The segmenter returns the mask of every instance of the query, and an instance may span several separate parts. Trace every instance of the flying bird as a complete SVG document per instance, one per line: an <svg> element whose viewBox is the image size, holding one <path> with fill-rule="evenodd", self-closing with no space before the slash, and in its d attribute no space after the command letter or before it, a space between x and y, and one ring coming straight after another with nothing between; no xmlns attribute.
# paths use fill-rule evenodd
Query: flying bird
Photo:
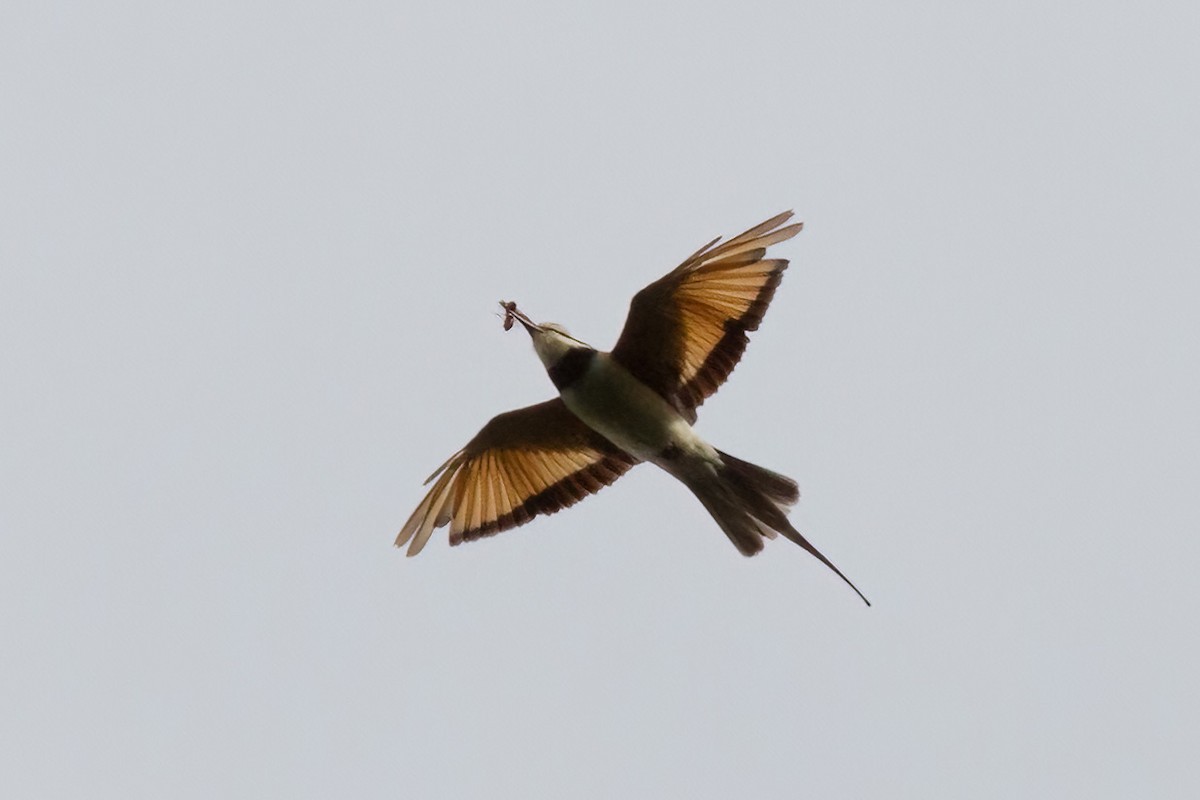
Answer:
<svg viewBox="0 0 1200 800"><path fill-rule="evenodd" d="M718 237L633 297L624 329L611 352L600 352L554 323L535 323L510 302L503 302L505 331L519 321L532 338L533 347L560 395L554 399L497 415L425 481L434 485L399 532L395 546L408 545L408 556L420 553L435 529L448 525L452 546L522 525L540 514L551 514L601 490L640 462L652 463L685 484L742 554L751 557L779 533L809 552L840 577L869 605L860 590L788 522L787 511L800 498L797 484L788 477L731 456L711 446L693 430L697 408L728 378L748 344L747 332L757 330L789 262L765 257L768 247L796 236L803 223L785 224L793 215L789 210L725 242Z"/></svg>

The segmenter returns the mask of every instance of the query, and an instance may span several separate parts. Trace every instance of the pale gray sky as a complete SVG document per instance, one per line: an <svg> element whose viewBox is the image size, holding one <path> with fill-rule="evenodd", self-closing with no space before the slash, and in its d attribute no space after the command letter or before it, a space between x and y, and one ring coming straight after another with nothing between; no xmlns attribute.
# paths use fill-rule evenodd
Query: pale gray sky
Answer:
<svg viewBox="0 0 1200 800"><path fill-rule="evenodd" d="M816 797L827 798L1196 797L1200 437L1196 306L1200 291L1200 11L1195 3L600 3L208 3L202 4L9 2L0 16L0 526L1 530L0 793L7 797ZM503 334L494 303L504 297L604 348L616 340L630 296L716 234L732 234L791 206L807 229L777 250L794 263L733 380L702 408L698 430L720 448L796 477L804 495L792 518L876 603L870 610L820 564L782 539L743 560L684 488L645 466L580 506L484 542L450 550L442 533L413 561L390 542L422 495L421 480L494 414L553 392L522 331Z"/></svg>

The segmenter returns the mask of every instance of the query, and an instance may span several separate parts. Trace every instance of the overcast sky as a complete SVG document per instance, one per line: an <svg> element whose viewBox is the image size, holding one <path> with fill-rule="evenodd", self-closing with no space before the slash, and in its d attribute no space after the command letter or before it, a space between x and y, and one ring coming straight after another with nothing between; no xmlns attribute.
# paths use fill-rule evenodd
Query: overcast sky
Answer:
<svg viewBox="0 0 1200 800"><path fill-rule="evenodd" d="M1199 719L1200 363L1200 8L1194 3L597 3L578 11L563 3L74 3L12 1L0 13L0 539L0 793L7 797L559 797L830 798L1197 797ZM807 225L776 251L793 264L733 379L701 409L698 431L719 448L795 477L804 495L791 518L876 604L868 609L831 572L782 538L743 559L691 495L663 473L642 466L582 505L486 541L451 549L441 531L415 560L390 545L424 491L420 482L494 414L553 394L523 331L502 332L496 301L504 298L606 350L617 338L631 295L717 234L732 235L788 207Z"/></svg>

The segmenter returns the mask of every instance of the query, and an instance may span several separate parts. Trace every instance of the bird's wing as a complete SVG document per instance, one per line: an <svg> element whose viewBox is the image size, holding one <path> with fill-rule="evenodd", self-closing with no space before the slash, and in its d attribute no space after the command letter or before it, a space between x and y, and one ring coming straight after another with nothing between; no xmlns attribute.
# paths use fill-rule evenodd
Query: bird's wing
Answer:
<svg viewBox="0 0 1200 800"><path fill-rule="evenodd" d="M767 247L795 236L803 223L782 226L793 214L789 211L778 215L719 245L719 238L699 250L671 272L640 291L633 297L624 329L611 355L638 379L658 392L692 422L695 418L695 408L718 389L735 367L748 343L747 332L757 329L789 263L783 259L763 260Z"/></svg>
<svg viewBox="0 0 1200 800"><path fill-rule="evenodd" d="M552 514L608 486L638 461L584 424L570 412L559 397L549 401L500 414L487 423L472 440L425 481L434 485L398 534L396 547L409 543L408 556L419 553L435 529L450 524L449 538L452 545L494 534L524 524L539 514Z"/></svg>

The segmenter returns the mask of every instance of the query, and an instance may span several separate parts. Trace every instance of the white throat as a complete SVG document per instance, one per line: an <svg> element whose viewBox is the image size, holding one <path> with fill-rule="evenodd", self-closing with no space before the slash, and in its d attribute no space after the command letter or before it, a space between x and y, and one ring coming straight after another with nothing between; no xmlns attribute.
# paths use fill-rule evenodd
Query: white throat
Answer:
<svg viewBox="0 0 1200 800"><path fill-rule="evenodd" d="M543 326L541 330L534 332L532 336L532 342L536 353L544 366L548 368L557 363L570 350L581 347L582 343L565 333L552 327Z"/></svg>

